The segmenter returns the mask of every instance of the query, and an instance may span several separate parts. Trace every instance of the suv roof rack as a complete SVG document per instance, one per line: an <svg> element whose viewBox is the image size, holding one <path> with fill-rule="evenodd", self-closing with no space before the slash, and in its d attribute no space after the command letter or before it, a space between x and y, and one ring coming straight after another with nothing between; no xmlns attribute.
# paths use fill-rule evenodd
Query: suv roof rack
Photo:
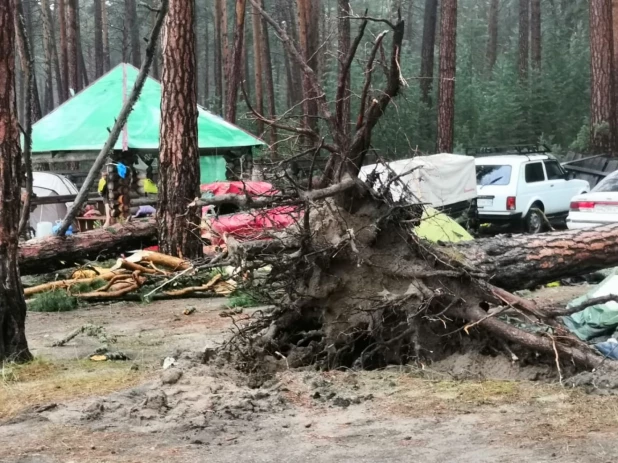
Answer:
<svg viewBox="0 0 618 463"><path fill-rule="evenodd" d="M482 156L490 156L504 154L528 155L535 154L551 154L551 148L544 144L540 144L536 145L518 145L496 146L490 146L474 148L466 148L465 153L467 155L471 155L479 157Z"/></svg>

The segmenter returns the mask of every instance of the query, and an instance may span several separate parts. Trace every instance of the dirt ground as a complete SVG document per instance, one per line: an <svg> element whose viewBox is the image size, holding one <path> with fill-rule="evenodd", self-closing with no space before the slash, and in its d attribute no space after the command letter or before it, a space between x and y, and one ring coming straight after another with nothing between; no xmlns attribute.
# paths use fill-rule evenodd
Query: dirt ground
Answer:
<svg viewBox="0 0 618 463"><path fill-rule="evenodd" d="M405 366L370 372L319 372L308 370L285 370L259 388L250 388L242 374L208 361L209 348L226 341L233 324L230 318L219 316L226 300L191 300L178 302L102 305L61 314L29 313L28 336L37 361L22 367L6 367L0 371L0 462L43 463L94 462L318 462L568 462L609 462L618 460L618 402L612 397L594 396L547 381L538 381L545 372L533 367L519 369L505 357L484 357L464 353L438 365ZM109 350L125 352L132 360L96 363L85 359L102 344L99 338L81 335L62 347L50 347L53 342L86 323L103 326L108 337L116 337ZM550 288L534 295L553 302L565 301L586 291L581 288ZM175 358L175 364L165 371L161 365L166 357ZM191 316L182 314L189 306L197 309ZM238 324L246 315L235 316Z"/></svg>

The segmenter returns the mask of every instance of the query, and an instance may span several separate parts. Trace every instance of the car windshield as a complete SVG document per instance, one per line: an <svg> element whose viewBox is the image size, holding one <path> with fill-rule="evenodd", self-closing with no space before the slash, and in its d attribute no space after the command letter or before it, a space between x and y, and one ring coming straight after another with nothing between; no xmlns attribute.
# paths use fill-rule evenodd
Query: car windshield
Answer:
<svg viewBox="0 0 618 463"><path fill-rule="evenodd" d="M618 173L613 173L604 179L595 186L592 190L592 192L618 192Z"/></svg>
<svg viewBox="0 0 618 463"><path fill-rule="evenodd" d="M510 165L477 165L476 170L477 186L497 185L508 185L510 181L512 169Z"/></svg>

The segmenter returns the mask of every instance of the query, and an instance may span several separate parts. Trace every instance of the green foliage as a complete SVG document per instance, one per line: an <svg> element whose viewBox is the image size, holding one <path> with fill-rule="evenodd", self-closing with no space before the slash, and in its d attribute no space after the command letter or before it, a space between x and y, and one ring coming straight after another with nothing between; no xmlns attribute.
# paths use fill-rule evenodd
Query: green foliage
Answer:
<svg viewBox="0 0 618 463"><path fill-rule="evenodd" d="M65 312L75 310L78 308L78 302L77 298L68 295L66 291L62 290L58 290L39 294L35 299L28 302L28 310L35 312Z"/></svg>
<svg viewBox="0 0 618 463"><path fill-rule="evenodd" d="M589 150L590 146L590 128L589 121L586 122L581 128L578 133L576 138L570 146L571 149L575 151L582 151L584 152Z"/></svg>
<svg viewBox="0 0 618 463"><path fill-rule="evenodd" d="M245 308L254 307L260 305L260 302L256 296L252 293L240 290L233 293L233 294L229 299L227 305L230 308Z"/></svg>
<svg viewBox="0 0 618 463"><path fill-rule="evenodd" d="M97 279L90 282L84 282L76 284L71 287L71 294L79 294L91 292L99 290L107 284L106 280Z"/></svg>

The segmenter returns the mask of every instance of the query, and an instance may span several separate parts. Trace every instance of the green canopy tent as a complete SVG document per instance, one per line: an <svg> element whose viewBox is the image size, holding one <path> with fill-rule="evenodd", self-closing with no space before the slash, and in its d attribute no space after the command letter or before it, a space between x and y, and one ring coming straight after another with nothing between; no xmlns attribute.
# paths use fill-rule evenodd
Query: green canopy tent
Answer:
<svg viewBox="0 0 618 463"><path fill-rule="evenodd" d="M139 71L131 64L120 64L33 125L33 162L92 161L104 145L125 98L131 92ZM253 148L263 146L264 142L240 128L198 106L198 141L201 157L202 183L226 179L226 161L223 156L232 153L250 154ZM148 76L140 96L129 117L126 129L126 141L128 150L151 155L158 153L161 97L161 84ZM122 150L123 140L122 134L115 146L115 150Z"/></svg>

